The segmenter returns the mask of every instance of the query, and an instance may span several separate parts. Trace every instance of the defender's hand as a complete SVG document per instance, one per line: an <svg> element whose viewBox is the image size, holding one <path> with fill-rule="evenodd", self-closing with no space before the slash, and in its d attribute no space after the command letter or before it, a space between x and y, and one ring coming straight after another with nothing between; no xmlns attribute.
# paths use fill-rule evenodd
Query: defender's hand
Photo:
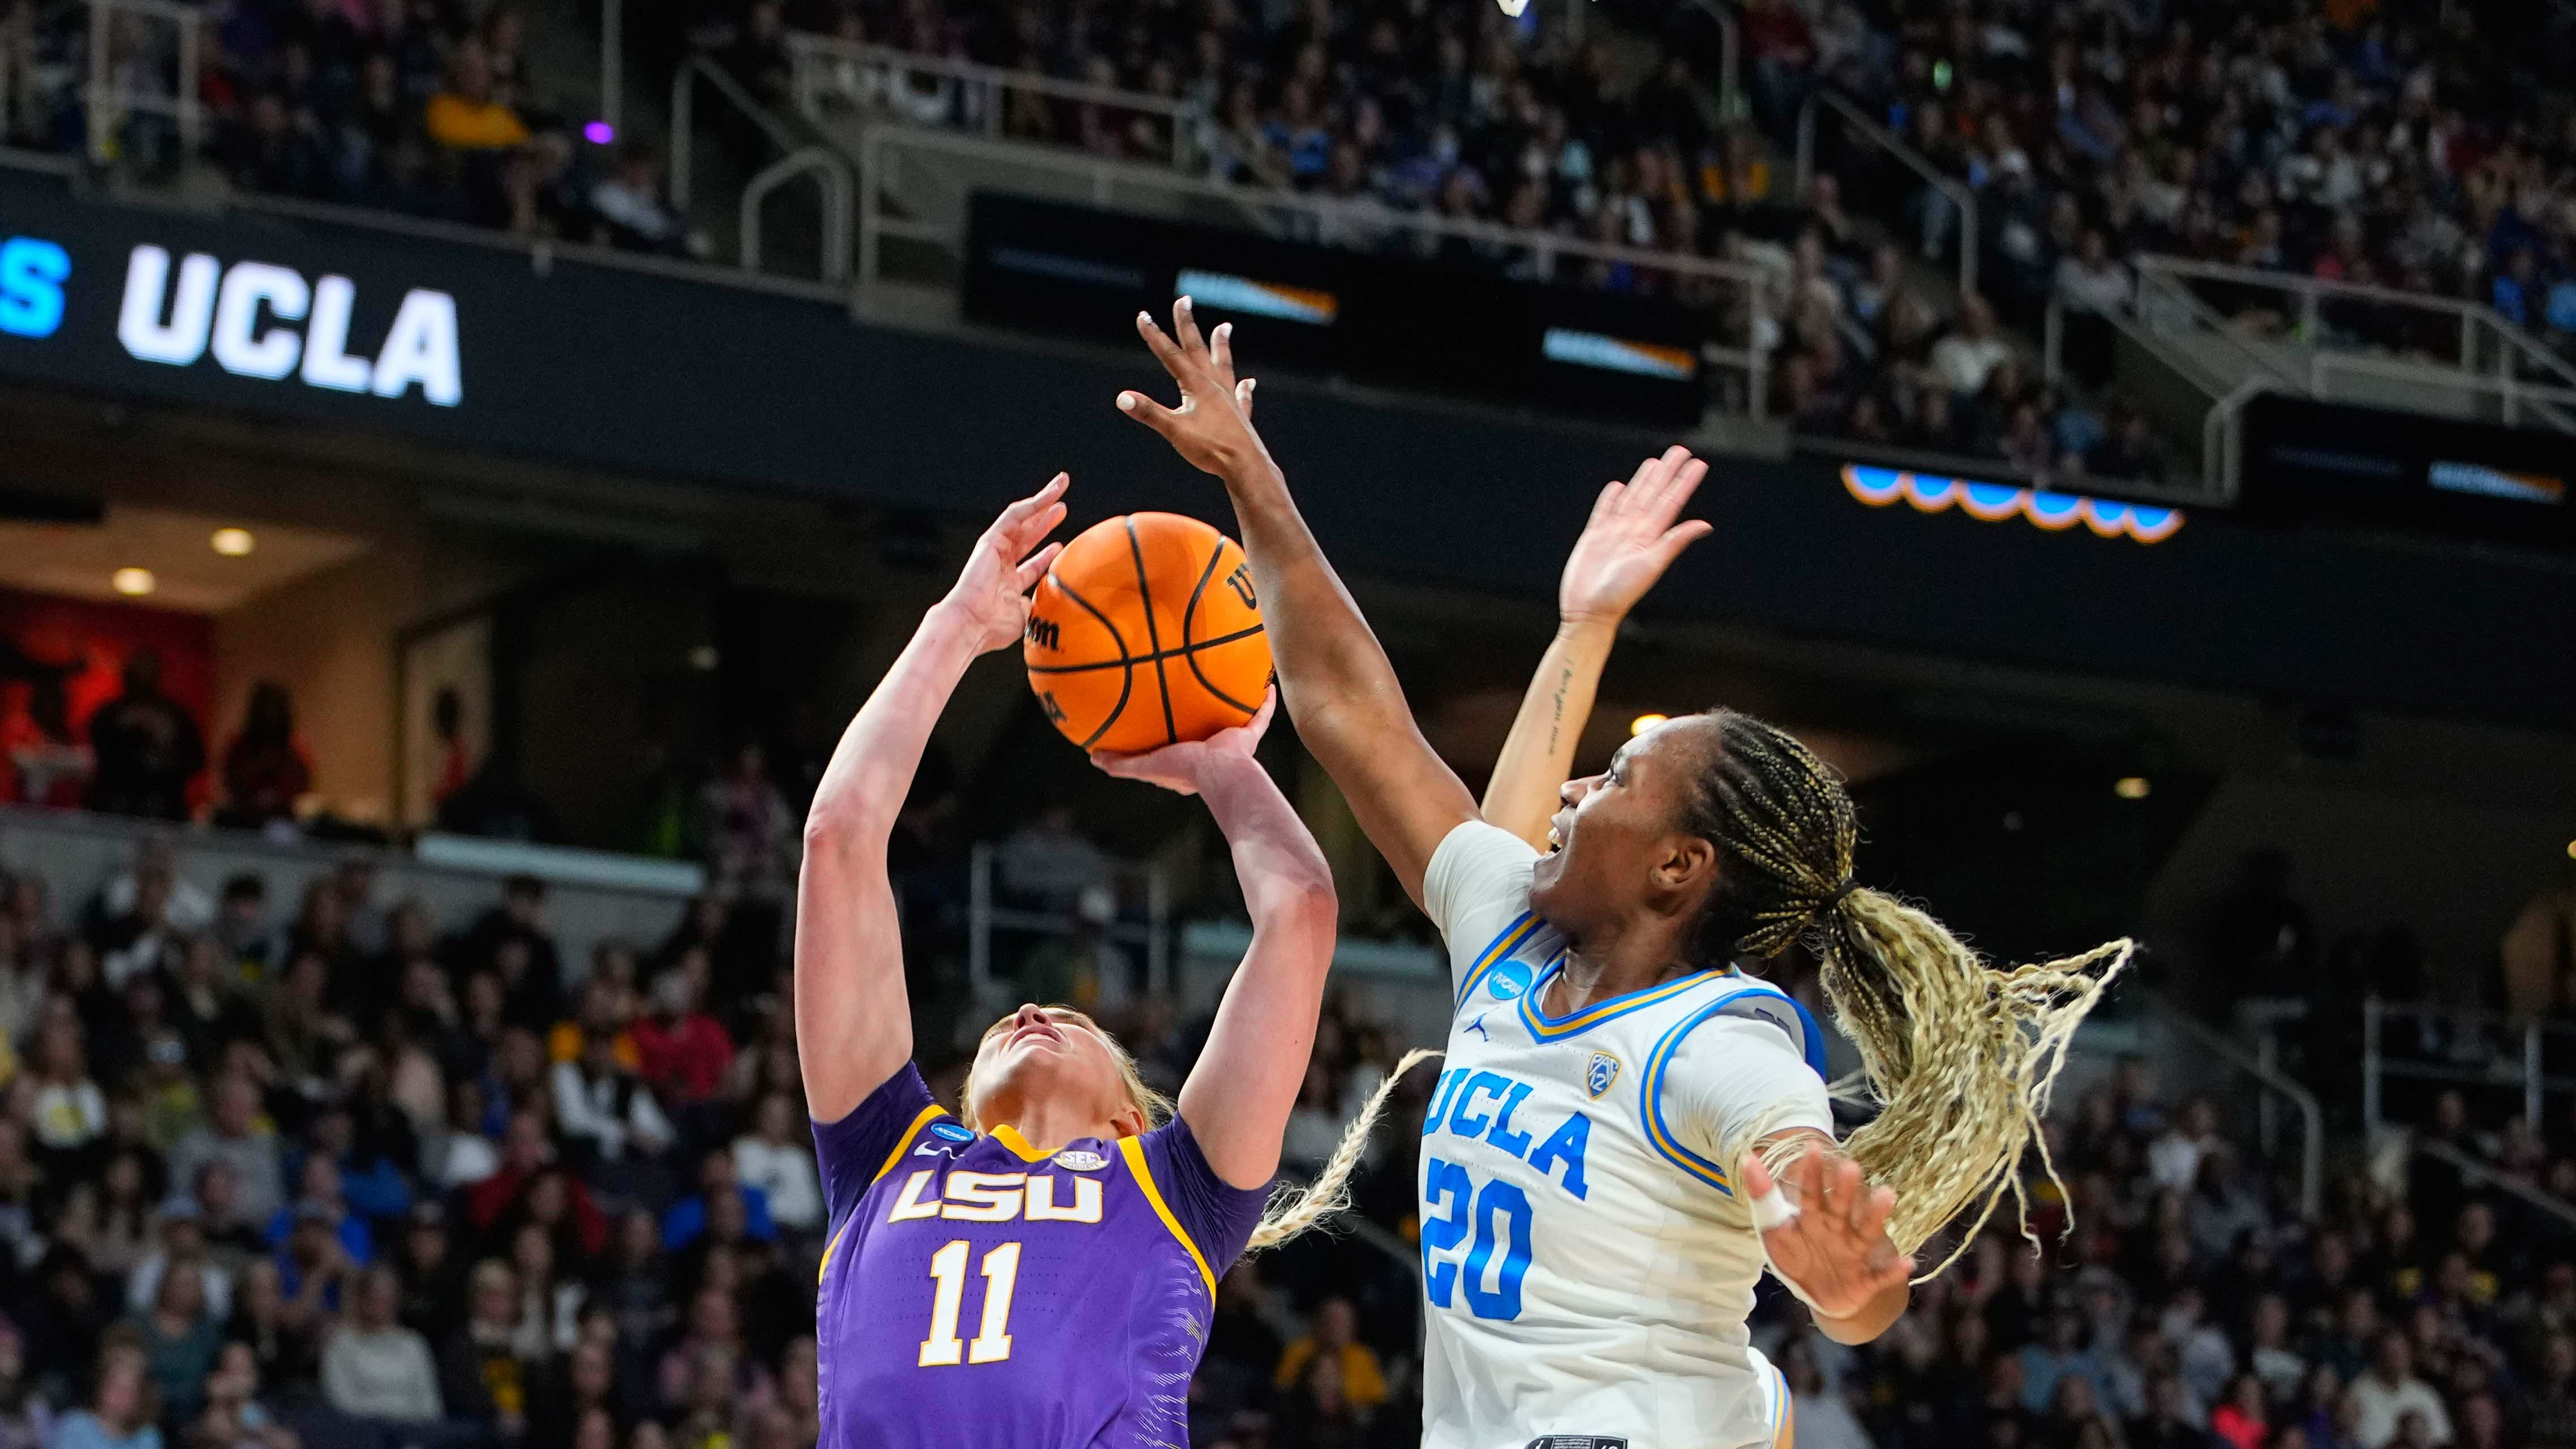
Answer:
<svg viewBox="0 0 2576 1449"><path fill-rule="evenodd" d="M1166 335L1146 313L1138 313L1137 326L1147 345L1181 389L1180 406L1167 409L1134 390L1120 393L1117 406L1159 433L1196 467L1221 477L1266 451L1249 424L1254 380L1235 378L1231 353L1231 323L1218 326L1212 348L1202 337L1193 316L1191 300L1185 295L1174 302L1172 334Z"/></svg>
<svg viewBox="0 0 2576 1449"><path fill-rule="evenodd" d="M1761 1232L1772 1265L1822 1317L1839 1319L1857 1316L1882 1294L1908 1283L1915 1267L1912 1257L1899 1253L1884 1229L1896 1199L1892 1189L1868 1187L1858 1164L1838 1154L1829 1164L1821 1143L1812 1142L1788 1174L1788 1190L1797 1215ZM1756 1152L1745 1156L1744 1184L1756 1202L1775 1192L1775 1181Z"/></svg>
<svg viewBox="0 0 2576 1449"><path fill-rule="evenodd" d="M1560 583L1560 616L1567 622L1597 621L1615 623L1653 586L1681 551L1714 529L1706 520L1674 521L1708 471L1708 464L1677 444L1659 457L1645 460L1627 483L1611 482L1601 493L1584 530L1568 558Z"/></svg>

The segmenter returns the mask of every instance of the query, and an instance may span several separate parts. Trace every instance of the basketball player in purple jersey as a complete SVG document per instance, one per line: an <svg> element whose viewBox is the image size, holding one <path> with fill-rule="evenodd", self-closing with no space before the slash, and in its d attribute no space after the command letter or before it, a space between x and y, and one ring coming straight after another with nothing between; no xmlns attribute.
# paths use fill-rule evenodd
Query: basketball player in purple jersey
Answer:
<svg viewBox="0 0 2576 1449"><path fill-rule="evenodd" d="M1138 1077L1126 1052L1079 1011L1025 1005L985 1033L954 1118L936 1104L915 1065L886 843L935 719L973 658L1020 641L1032 588L1060 547L1039 544L1065 517L1063 475L1002 513L845 733L823 777L807 825L795 948L795 1007L800 1057L831 1221L818 1295L822 1449L1025 1449L1187 1445L1186 1393L1212 1314L1214 1281L1244 1250L1289 1235L1336 1205L1348 1165L1263 1219L1283 1131L1306 1068L1336 929L1336 901L1325 859L1252 752L1271 712L1212 739L1096 762L1109 772L1203 797L1229 844L1255 933L1174 1114Z"/></svg>

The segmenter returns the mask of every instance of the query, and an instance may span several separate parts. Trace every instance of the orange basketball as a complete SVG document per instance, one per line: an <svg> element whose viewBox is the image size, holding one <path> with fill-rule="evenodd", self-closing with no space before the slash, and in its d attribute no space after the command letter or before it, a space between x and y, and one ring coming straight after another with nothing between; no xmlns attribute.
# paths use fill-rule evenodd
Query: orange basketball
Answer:
<svg viewBox="0 0 2576 1449"><path fill-rule="evenodd" d="M1262 703L1273 665L1248 565L1238 544L1201 521L1168 513L1142 512L1102 521L1069 542L1035 590L1023 652L1034 692L1059 731L1084 749L1133 754L1180 741L1199 740L1249 721Z"/></svg>

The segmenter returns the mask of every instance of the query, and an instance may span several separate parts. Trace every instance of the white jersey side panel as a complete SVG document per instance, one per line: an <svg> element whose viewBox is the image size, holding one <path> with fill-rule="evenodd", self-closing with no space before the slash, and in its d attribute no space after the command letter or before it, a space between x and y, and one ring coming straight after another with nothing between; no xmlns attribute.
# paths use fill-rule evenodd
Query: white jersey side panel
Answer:
<svg viewBox="0 0 2576 1449"><path fill-rule="evenodd" d="M1503 830L1470 823L1445 840L1427 872L1425 898L1448 936L1458 994L1443 1072L1425 1122L1420 1185L1426 1304L1425 1449L1519 1449L1551 1433L1626 1440L1631 1449L1737 1449L1771 1442L1783 1408L1778 1376L1750 1349L1745 1321L1764 1259L1724 1153L1742 1131L1831 1126L1823 1083L1806 1055L1816 1033L1801 1011L1777 989L1728 971L1704 971L1551 1019L1539 1004L1564 942L1528 912L1530 848Z"/></svg>

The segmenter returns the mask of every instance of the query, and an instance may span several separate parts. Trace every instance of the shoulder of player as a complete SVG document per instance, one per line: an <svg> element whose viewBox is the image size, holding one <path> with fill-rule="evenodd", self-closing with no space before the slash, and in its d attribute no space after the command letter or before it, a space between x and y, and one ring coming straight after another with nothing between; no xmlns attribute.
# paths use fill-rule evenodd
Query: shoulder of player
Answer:
<svg viewBox="0 0 2576 1449"><path fill-rule="evenodd" d="M1661 1029L1647 1066L1664 1091L1705 1078L1733 1081L1767 1068L1825 1075L1821 1028L1798 1002L1773 987L1740 981L1710 997L1694 993L1685 1010Z"/></svg>

